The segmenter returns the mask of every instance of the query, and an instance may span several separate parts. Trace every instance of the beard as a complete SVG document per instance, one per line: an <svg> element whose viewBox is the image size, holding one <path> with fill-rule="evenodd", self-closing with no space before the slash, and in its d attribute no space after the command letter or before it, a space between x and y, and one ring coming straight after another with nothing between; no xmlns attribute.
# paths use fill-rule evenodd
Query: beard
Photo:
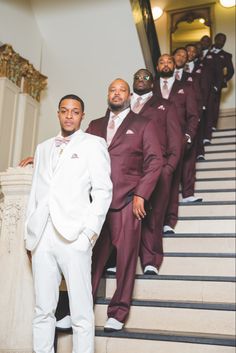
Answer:
<svg viewBox="0 0 236 353"><path fill-rule="evenodd" d="M174 72L175 71L171 70L169 71L163 71L159 72L159 76L163 78L169 78L173 76Z"/></svg>
<svg viewBox="0 0 236 353"><path fill-rule="evenodd" d="M152 91L152 89L150 88L133 88L133 91L137 94L141 96Z"/></svg>
<svg viewBox="0 0 236 353"><path fill-rule="evenodd" d="M108 105L109 109L113 112L119 112L124 110L130 106L130 100L127 100L121 103L116 104L111 102L112 101L108 101Z"/></svg>

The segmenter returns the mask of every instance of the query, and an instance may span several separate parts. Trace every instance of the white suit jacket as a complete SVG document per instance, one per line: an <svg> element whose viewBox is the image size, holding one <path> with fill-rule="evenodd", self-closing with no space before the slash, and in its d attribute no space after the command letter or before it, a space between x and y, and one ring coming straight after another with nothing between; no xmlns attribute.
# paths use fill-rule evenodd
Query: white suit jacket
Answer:
<svg viewBox="0 0 236 353"><path fill-rule="evenodd" d="M34 162L34 170L32 184L26 216L26 232L25 237L27 250L32 250L37 246L47 221L49 214L56 229L63 237L69 241L73 241L77 239L81 233L87 230L91 239L94 234L99 235L112 198L112 183L110 177L110 160L105 139L88 134L78 130L73 138L66 147L58 162L54 171L52 168L52 155L54 150L55 138L48 139L37 147Z"/></svg>

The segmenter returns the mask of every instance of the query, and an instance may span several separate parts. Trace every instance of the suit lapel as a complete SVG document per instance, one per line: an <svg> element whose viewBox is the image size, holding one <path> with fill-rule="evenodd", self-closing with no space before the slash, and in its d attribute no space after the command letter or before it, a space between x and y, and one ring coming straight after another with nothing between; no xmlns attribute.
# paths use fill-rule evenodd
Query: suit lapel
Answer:
<svg viewBox="0 0 236 353"><path fill-rule="evenodd" d="M131 111L130 111L121 124L117 130L110 144L108 149L110 150L114 145L119 138L120 137L122 136L127 129L129 125L133 118L134 120L135 118L135 113L134 113Z"/></svg>
<svg viewBox="0 0 236 353"><path fill-rule="evenodd" d="M175 80L172 86L172 88L169 95L169 98L174 96L178 90L180 86L180 82L176 80Z"/></svg>
<svg viewBox="0 0 236 353"><path fill-rule="evenodd" d="M59 158L58 162L54 171L55 174L59 169L60 169L63 164L64 161L70 156L71 152L72 151L75 144L77 144L82 141L84 137L84 132L83 134L82 130L78 130L76 134L69 143L64 150L62 154Z"/></svg>

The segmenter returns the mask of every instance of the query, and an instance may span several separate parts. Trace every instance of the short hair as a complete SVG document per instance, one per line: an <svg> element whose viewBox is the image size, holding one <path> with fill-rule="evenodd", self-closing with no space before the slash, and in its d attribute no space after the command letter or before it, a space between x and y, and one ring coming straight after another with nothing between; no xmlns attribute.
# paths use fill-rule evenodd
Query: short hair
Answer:
<svg viewBox="0 0 236 353"><path fill-rule="evenodd" d="M187 51L185 47L179 47L175 49L172 54L174 56L175 55L177 51L182 50L184 50L187 54Z"/></svg>
<svg viewBox="0 0 236 353"><path fill-rule="evenodd" d="M60 109L61 102L66 99L70 99L75 100L79 102L80 102L82 110L83 113L84 111L84 103L82 99L76 95L74 94L68 94L64 96L60 99L58 106L58 109Z"/></svg>
<svg viewBox="0 0 236 353"><path fill-rule="evenodd" d="M226 34L222 33L220 33L220 32L216 34L214 38L215 39L219 37L219 36L223 36L226 40Z"/></svg>
<svg viewBox="0 0 236 353"><path fill-rule="evenodd" d="M197 49L196 44L194 43L188 43L185 47L186 50L188 47L193 47Z"/></svg>

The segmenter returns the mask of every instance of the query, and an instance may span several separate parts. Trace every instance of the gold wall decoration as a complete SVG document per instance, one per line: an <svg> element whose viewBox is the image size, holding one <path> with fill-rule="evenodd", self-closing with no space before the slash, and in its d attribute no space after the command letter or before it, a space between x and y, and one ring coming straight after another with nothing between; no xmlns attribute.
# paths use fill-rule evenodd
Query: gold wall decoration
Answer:
<svg viewBox="0 0 236 353"><path fill-rule="evenodd" d="M46 88L47 84L47 77L36 70L32 64L30 64L28 60L22 57L17 53L14 50L10 44L5 44L0 47L0 77L6 77L15 84L21 89L22 93L26 93L30 95L34 99L36 99L39 103L40 99L40 94L42 90Z"/></svg>

